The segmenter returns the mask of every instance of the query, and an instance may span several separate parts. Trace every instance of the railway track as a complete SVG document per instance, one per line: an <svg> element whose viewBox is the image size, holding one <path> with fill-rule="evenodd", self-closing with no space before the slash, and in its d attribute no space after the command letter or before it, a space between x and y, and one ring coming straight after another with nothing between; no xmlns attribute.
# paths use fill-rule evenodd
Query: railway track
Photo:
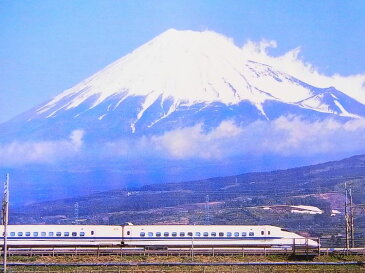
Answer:
<svg viewBox="0 0 365 273"><path fill-rule="evenodd" d="M129 266L144 266L148 267L153 266L165 266L169 267L180 266L241 266L284 266L303 265L316 266L320 265L331 266L337 266L354 265L363 266L365 262L359 261L344 261L340 262L213 262L215 263L209 262L210 263L204 262L106 262L102 263L98 262L78 263L45 263L23 262L14 262L8 263L8 266L18 266L27 267L29 266L34 267L58 266L72 267L70 266L87 267L111 267L116 266L120 267Z"/></svg>
<svg viewBox="0 0 365 273"><path fill-rule="evenodd" d="M102 247L84 247L52 248L12 248L8 249L8 256L62 256L69 255L73 256L78 255L89 255L104 256L109 255L132 256L192 256L196 255L217 256L234 256L257 255L284 255L311 256L336 254L353 255L365 255L365 248L353 248L349 249L341 248L299 249L287 248L173 248L161 250L155 250L139 248Z"/></svg>

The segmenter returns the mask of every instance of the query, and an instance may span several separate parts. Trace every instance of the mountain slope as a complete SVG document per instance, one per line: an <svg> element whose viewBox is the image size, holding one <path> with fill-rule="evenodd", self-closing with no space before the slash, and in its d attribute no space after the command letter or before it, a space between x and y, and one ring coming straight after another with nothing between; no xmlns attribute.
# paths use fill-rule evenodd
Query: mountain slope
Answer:
<svg viewBox="0 0 365 273"><path fill-rule="evenodd" d="M71 196L132 185L142 185L172 181L182 181L254 171L262 171L292 167L342 158L365 152L365 106L359 102L332 87L324 88L315 87L276 68L250 59L230 39L213 32L201 32L169 30L85 80L48 101L0 125L0 173L10 172L15 181L22 185L15 196L19 202L29 202Z"/></svg>
<svg viewBox="0 0 365 273"><path fill-rule="evenodd" d="M49 101L0 126L0 131L9 138L30 139L55 139L68 137L74 129L84 129L89 139L110 139L136 135L161 134L169 130L201 124L208 130L217 126L224 120L230 119L241 125L247 124L257 119L270 120L281 115L291 114L320 119L330 116L342 119L365 118L365 106L334 88L316 88L270 66L247 59L242 52L230 39L213 32L176 31L171 29L73 87L63 92Z"/></svg>
<svg viewBox="0 0 365 273"><path fill-rule="evenodd" d="M12 223L70 223L74 221L75 203L79 208L79 218L83 219L84 223L103 224L131 222L135 224L177 223L184 224L257 224L268 224L281 226L294 230L311 232L312 235L337 235L344 232L343 220L344 206L344 182L352 188L357 230L359 237L363 234L364 230L361 206L365 200L365 194L363 190L365 185L365 154L341 160L297 168L267 172L246 173L239 175L224 177L217 177L203 180L173 183L149 185L133 189L122 189L100 192L80 197L37 203L22 207L13 213ZM302 206L315 206L324 213L315 215L293 213L291 205Z"/></svg>

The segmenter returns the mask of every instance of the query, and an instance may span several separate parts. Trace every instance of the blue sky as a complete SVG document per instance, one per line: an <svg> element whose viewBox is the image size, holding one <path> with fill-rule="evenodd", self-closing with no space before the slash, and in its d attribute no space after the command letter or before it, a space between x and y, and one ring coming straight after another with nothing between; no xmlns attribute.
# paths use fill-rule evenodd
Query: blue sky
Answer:
<svg viewBox="0 0 365 273"><path fill-rule="evenodd" d="M276 1L192 0L141 1L137 0L113 1L92 0L56 1L49 0L23 1L0 0L0 122L5 121L22 112L46 100L77 83L161 33L169 28L199 30L212 30L233 38L237 45L241 46L248 40L259 41L263 39L277 41L278 47L270 50L270 54L279 55L299 46L301 47L301 58L310 63L320 72L327 75L338 73L345 76L365 73L365 1L360 0L344 1L311 1L305 0L301 1L281 0Z"/></svg>

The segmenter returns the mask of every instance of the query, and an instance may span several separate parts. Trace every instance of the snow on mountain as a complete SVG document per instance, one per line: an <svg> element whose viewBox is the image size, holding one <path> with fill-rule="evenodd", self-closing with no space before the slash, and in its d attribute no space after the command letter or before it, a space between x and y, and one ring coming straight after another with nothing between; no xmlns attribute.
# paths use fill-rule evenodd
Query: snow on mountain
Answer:
<svg viewBox="0 0 365 273"><path fill-rule="evenodd" d="M271 119L271 112L276 111L276 116L281 114L282 109L290 109L292 114L302 114L308 110L315 113L350 118L365 117L365 106L334 88L316 88L301 81L268 65L249 60L232 40L214 32L179 31L172 29L167 31L73 87L63 92L48 102L23 116L28 122L28 129L23 130L34 132L30 127L36 128L49 127L52 122L56 132L64 128L86 128L90 131L107 130L115 129L123 133L142 133L155 128L155 132L160 133L172 128L190 126L199 122L214 126L228 117L240 122L246 119L250 121L257 119Z"/></svg>
<svg viewBox="0 0 365 273"><path fill-rule="evenodd" d="M242 85L243 81L237 74L241 69L243 62L243 57L239 48L235 47L227 38L212 32L205 32L201 33L189 31L180 32L175 30L169 30L136 50L130 54L124 57L72 88L62 93L37 112L42 113L54 108L58 102L71 95L78 94L59 109L55 109L49 116L56 114L57 110L74 108L93 96L97 96L91 107L96 106L112 95L126 93L121 100L129 96L146 96L142 111L150 106L161 94L164 99L174 98L175 102L190 105L201 102L207 102L220 101L227 104L236 103L241 100L238 95L233 93L231 88L225 81L232 80L238 86Z"/></svg>

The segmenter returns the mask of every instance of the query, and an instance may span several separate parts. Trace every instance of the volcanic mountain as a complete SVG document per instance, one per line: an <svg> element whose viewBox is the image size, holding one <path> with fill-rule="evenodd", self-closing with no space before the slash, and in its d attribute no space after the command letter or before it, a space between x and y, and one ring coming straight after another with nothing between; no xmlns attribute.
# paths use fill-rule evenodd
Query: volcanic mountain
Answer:
<svg viewBox="0 0 365 273"><path fill-rule="evenodd" d="M88 194L93 192L154 183L185 181L256 171L264 171L292 167L337 159L365 152L365 106L353 97L350 90L341 92L333 87L321 88L308 84L274 67L251 58L228 38L210 31L201 32L168 30L90 77L46 102L0 125L0 173L10 172L16 190L14 194L16 202L32 202Z"/></svg>
<svg viewBox="0 0 365 273"><path fill-rule="evenodd" d="M302 116L313 120L331 117L345 120L365 117L365 106L351 97L332 87L320 88L308 84L271 66L248 59L238 47L229 39L219 34L212 32L179 31L170 29L83 81L41 105L1 125L0 130L3 139L37 140L60 139L67 137L76 129L85 130L85 138L89 140L106 140L145 135L160 135L167 131L199 124L207 131L218 126L223 120L230 120L239 125L245 125L256 120L270 120L289 114Z"/></svg>

